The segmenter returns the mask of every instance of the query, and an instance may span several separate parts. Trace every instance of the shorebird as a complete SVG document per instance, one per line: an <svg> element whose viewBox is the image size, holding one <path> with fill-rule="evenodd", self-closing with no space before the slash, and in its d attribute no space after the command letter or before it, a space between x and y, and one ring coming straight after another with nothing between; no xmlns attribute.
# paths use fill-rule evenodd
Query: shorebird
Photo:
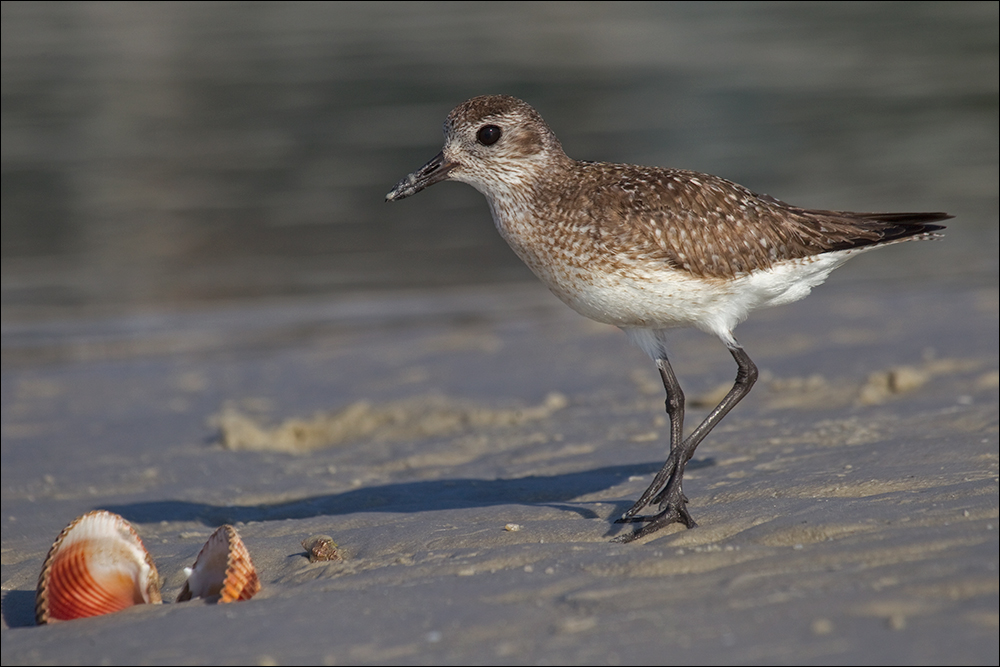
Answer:
<svg viewBox="0 0 1000 667"><path fill-rule="evenodd" d="M486 196L496 228L514 251L557 297L585 317L617 326L656 362L665 389L671 439L668 458L647 489L616 522L645 524L614 539L628 543L677 522L694 527L682 486L685 466L709 431L752 389L759 371L732 333L753 309L801 300L847 259L867 250L901 241L933 238L942 227L933 223L953 217L943 212L879 213L815 210L797 207L715 176L686 170L573 160L566 155L552 130L531 106L512 96L490 95L472 98L453 109L444 121L444 149L421 168L402 179L386 196L386 202L406 198L435 183L451 180L467 183ZM669 328L692 326L721 338L739 367L732 389L687 438L683 438L684 394L668 360L664 341ZM657 508L648 515L639 513L650 504Z"/></svg>

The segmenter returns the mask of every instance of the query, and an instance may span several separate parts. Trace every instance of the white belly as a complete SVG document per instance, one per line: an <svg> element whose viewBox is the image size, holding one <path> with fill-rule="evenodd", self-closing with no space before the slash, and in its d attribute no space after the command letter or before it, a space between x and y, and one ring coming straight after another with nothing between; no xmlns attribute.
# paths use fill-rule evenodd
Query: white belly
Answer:
<svg viewBox="0 0 1000 667"><path fill-rule="evenodd" d="M864 249L839 251L781 263L771 268L731 279L700 278L656 261L594 258L581 268L577 263L561 262L551 255L548 262L527 262L539 278L565 303L581 314L597 321L627 328L663 329L692 326L716 335L728 342L733 341L732 330L755 309L791 303L808 295L812 288L822 283L835 268Z"/></svg>

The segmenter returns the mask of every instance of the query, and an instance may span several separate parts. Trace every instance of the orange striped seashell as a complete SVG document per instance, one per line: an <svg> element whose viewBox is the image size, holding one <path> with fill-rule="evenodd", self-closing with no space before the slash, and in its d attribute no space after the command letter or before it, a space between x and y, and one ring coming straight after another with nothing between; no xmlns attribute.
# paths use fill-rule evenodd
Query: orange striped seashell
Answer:
<svg viewBox="0 0 1000 667"><path fill-rule="evenodd" d="M52 546L43 565L36 593L36 621L40 624L113 613L134 605L161 602L158 571L135 529L121 516L99 509L79 517L62 531Z"/></svg>
<svg viewBox="0 0 1000 667"><path fill-rule="evenodd" d="M188 578L176 602L186 601L196 597L205 598L219 596L218 603L228 603L243 600L248 600L261 589L260 581L247 549L233 526L224 524L212 534L199 553L192 568L185 568Z"/></svg>

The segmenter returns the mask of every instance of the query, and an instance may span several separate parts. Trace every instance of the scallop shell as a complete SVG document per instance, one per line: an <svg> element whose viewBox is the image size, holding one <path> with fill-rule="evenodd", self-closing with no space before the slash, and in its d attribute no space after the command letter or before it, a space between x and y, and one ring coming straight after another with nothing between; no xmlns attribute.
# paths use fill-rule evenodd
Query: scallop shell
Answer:
<svg viewBox="0 0 1000 667"><path fill-rule="evenodd" d="M178 597L177 602L187 601L195 597L206 598L218 595L220 604L249 599L260 590L261 586L249 553L234 527L230 525L223 525L212 534L199 553L193 566L185 569L188 579Z"/></svg>
<svg viewBox="0 0 1000 667"><path fill-rule="evenodd" d="M112 613L137 604L160 603L159 578L155 565L134 528L122 516L98 509L77 518L62 531L52 546L43 565L36 592L36 620L39 624Z"/></svg>

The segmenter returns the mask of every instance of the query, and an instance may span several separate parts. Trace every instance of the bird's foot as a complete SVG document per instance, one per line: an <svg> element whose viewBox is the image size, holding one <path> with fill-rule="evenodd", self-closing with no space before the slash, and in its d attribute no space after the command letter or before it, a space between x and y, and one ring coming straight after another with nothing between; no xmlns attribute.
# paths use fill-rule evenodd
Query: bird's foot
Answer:
<svg viewBox="0 0 1000 667"><path fill-rule="evenodd" d="M672 451L667 460L650 485L641 495L639 499L618 519L616 523L628 522L634 520L646 520L646 517L636 517L640 512L652 503L658 504L661 511L666 507L664 500L667 496L678 468L677 453ZM687 503L687 498L682 495L683 502Z"/></svg>
<svg viewBox="0 0 1000 667"><path fill-rule="evenodd" d="M645 536L674 523L683 523L686 528L692 528L697 525L688 511L687 506L688 499L679 488L672 493L670 486L658 495L655 500L659 502L660 513L652 515L635 516L633 510L637 511L645 505L638 506L635 505L614 523L634 523L645 522L648 524L633 533L618 536L611 541L619 543L628 543ZM670 496L675 496L673 502L669 501Z"/></svg>
<svg viewBox="0 0 1000 667"><path fill-rule="evenodd" d="M651 504L656 504L661 513L671 504L684 508L688 500L681 489L681 476L677 474L676 460L672 454L661 472L639 498L615 523L652 520L653 516L638 516L641 511ZM664 472L669 474L665 482L660 479L665 476Z"/></svg>
<svg viewBox="0 0 1000 667"><path fill-rule="evenodd" d="M685 508L670 507L656 515L633 517L629 519L620 519L615 523L648 521L649 523L633 533L620 535L611 541L617 543L628 543L648 535L674 523L682 523L688 528L692 528L697 525Z"/></svg>

